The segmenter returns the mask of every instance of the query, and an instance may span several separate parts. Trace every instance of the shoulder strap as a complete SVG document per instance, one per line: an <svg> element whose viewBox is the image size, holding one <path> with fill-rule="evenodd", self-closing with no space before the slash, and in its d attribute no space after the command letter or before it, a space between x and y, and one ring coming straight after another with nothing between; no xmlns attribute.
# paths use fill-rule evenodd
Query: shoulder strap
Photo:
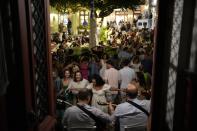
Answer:
<svg viewBox="0 0 197 131"><path fill-rule="evenodd" d="M96 125L96 131L104 131L102 130L106 127L104 127L104 123L91 112L86 109L82 106L77 104L77 107L81 109L83 111L90 117L95 121Z"/></svg>
<svg viewBox="0 0 197 131"><path fill-rule="evenodd" d="M81 109L83 111L96 122L97 121L97 117L91 112L86 109L82 106L77 104L77 107Z"/></svg>
<svg viewBox="0 0 197 131"><path fill-rule="evenodd" d="M150 115L149 112L142 107L136 103L132 101L126 101L137 108L143 112L148 116Z"/></svg>

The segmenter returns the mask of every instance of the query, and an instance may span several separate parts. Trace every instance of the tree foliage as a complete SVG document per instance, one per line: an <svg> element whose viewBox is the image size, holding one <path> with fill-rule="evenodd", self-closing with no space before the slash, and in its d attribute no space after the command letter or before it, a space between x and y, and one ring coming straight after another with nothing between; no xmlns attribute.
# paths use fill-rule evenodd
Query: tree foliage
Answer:
<svg viewBox="0 0 197 131"><path fill-rule="evenodd" d="M95 8L96 10L100 10L100 15L99 13L98 17L104 17L110 15L113 11L114 9L121 8L128 9L128 8L133 10L134 9L141 5L145 4L145 0L94 0L95 4ZM63 13L67 12L67 13L71 12L75 12L81 9L85 8L89 9L90 7L90 0L50 0L50 4L51 6L56 8L59 12L63 12Z"/></svg>

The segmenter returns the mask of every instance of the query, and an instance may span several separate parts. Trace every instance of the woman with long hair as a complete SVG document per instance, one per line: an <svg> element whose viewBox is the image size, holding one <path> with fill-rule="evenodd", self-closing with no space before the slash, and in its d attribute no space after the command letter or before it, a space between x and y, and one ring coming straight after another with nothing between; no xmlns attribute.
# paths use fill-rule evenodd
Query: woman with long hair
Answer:
<svg viewBox="0 0 197 131"><path fill-rule="evenodd" d="M63 77L61 81L62 83L62 89L60 91L57 96L61 95L64 91L65 93L65 91L68 87L68 86L72 79L71 76L70 70L68 69L64 69L63 73Z"/></svg>
<svg viewBox="0 0 197 131"><path fill-rule="evenodd" d="M77 95L79 90L84 88L89 84L88 80L84 79L82 76L82 75L80 71L76 71L74 74L74 78L73 79L69 84L67 90L71 91L74 96L76 96ZM73 103L76 103L76 99L74 97Z"/></svg>
<svg viewBox="0 0 197 131"><path fill-rule="evenodd" d="M104 81L99 75L95 74L91 77L91 81L90 79L91 83L87 86L87 88L92 90L93 93L92 100L91 104L97 108L98 108L103 111L103 112L108 113L108 106L106 105L107 106L101 105L98 104L101 103L108 103L106 102L111 101L111 94L110 90L111 86L107 84L106 85Z"/></svg>

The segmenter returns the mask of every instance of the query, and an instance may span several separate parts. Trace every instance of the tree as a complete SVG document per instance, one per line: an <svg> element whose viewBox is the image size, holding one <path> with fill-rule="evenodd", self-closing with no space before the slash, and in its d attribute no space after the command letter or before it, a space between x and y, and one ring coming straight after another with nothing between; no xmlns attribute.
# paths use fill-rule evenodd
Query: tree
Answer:
<svg viewBox="0 0 197 131"><path fill-rule="evenodd" d="M133 10L139 6L140 5L144 5L146 0L94 0L94 3L95 11L98 10L100 10L100 14L96 15L96 17L101 17L99 18L105 17L109 15L114 11L112 10L119 8L123 8L128 9L128 8ZM75 12L81 9L81 8L85 8L90 9L90 0L50 0L50 4L51 6L56 8L59 12L65 13L66 11L69 12Z"/></svg>
<svg viewBox="0 0 197 131"><path fill-rule="evenodd" d="M94 13L95 17L94 18L90 18L90 32L91 36L90 41L90 46L94 46L95 45L96 27L96 18L102 18L102 22L104 18L112 13L114 9L122 8L125 9L130 9L133 11L140 5L146 4L145 3L146 0L50 0L50 5L54 7L60 12L64 13L68 12L68 13L72 12L76 12L83 8L91 9L91 5L90 2L93 1L94 1ZM97 16L96 11L96 10L100 10L100 12Z"/></svg>

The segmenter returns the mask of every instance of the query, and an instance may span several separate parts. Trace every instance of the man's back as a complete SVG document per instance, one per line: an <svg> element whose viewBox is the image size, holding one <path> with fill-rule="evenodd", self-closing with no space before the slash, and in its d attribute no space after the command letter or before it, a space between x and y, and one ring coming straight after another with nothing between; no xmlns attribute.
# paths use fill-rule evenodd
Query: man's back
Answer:
<svg viewBox="0 0 197 131"><path fill-rule="evenodd" d="M84 112L76 106L71 106L73 107L69 107L66 111L64 115L63 121L62 121L64 125L66 125L68 128L73 127L86 127L93 126L95 125L95 121L91 118Z"/></svg>
<svg viewBox="0 0 197 131"><path fill-rule="evenodd" d="M105 72L104 76L104 80L106 80L108 84L112 86L113 87L118 87L119 75L118 69L117 71L115 68L109 68L111 69L107 69Z"/></svg>
<svg viewBox="0 0 197 131"><path fill-rule="evenodd" d="M136 78L136 76L135 71L131 68L127 66L125 67L123 67L123 68L119 70L121 83L120 88L126 88L129 83L134 79Z"/></svg>
<svg viewBox="0 0 197 131"><path fill-rule="evenodd" d="M74 106L70 107L65 111L64 116L62 122L63 124L69 128L72 127L91 127L95 126L95 121L83 111L78 107L77 106ZM92 107L86 104L82 104L84 105L80 105L82 106L87 110L91 112L93 113L91 114L94 114L97 118L106 123L110 123L112 120L112 119L109 115L104 113L100 110L94 107Z"/></svg>
<svg viewBox="0 0 197 131"><path fill-rule="evenodd" d="M143 112L134 106L127 102L125 102L123 103L118 105L115 110L114 115L119 118L120 126L120 131L124 131L124 126L131 126L129 127L136 126L144 126L145 128L147 121L147 115ZM150 101L145 100L141 100L136 99L132 100L132 101L136 103L142 107L146 110L149 111L150 107Z"/></svg>

